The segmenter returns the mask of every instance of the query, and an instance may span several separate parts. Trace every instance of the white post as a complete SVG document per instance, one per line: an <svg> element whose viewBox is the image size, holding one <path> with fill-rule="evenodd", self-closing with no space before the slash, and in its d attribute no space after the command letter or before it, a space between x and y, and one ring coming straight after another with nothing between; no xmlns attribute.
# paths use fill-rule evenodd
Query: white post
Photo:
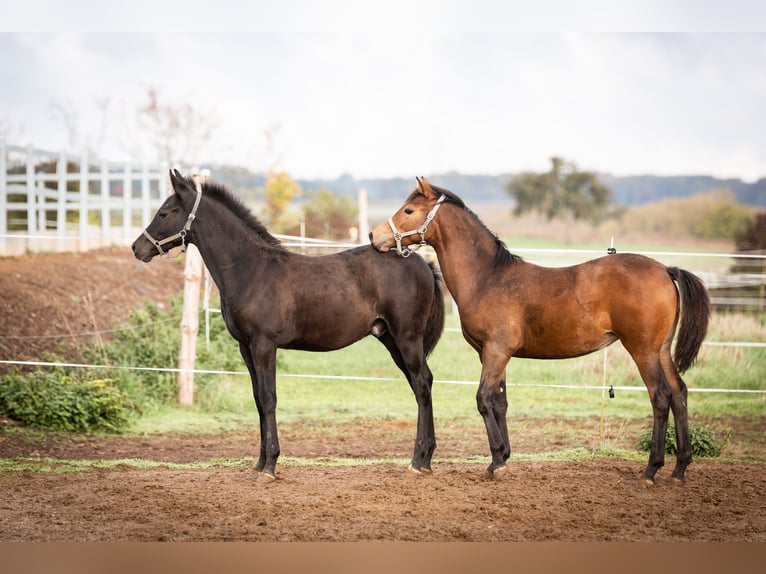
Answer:
<svg viewBox="0 0 766 574"><path fill-rule="evenodd" d="M184 276L184 294L183 313L181 327L181 343L179 361L179 367L180 371L178 375L179 403L184 406L193 406L194 394L194 370L196 359L196 344L199 327L199 304L203 262L198 250L194 245L189 245L186 252L186 256Z"/></svg>
<svg viewBox="0 0 766 574"><path fill-rule="evenodd" d="M358 192L358 238L360 244L367 244L369 240L368 238L370 230L369 228L368 211L368 200L366 188L361 188Z"/></svg>
<svg viewBox="0 0 766 574"><path fill-rule="evenodd" d="M109 169L107 162L103 160L100 170L100 190L101 212L101 245L106 245L111 244L110 232L111 228L110 194Z"/></svg>
<svg viewBox="0 0 766 574"><path fill-rule="evenodd" d="M132 177L130 164L126 164L124 167L123 182L123 241L129 241L132 236Z"/></svg>
<svg viewBox="0 0 766 574"><path fill-rule="evenodd" d="M33 148L30 144L27 148L26 163L26 177L27 199L27 228L29 236L37 234L36 197ZM33 240L30 239L30 245L34 245Z"/></svg>
<svg viewBox="0 0 766 574"><path fill-rule="evenodd" d="M160 163L158 179L159 204L163 203L165 199L169 194L171 190L168 174L169 170L169 166L168 162L164 161Z"/></svg>
<svg viewBox="0 0 766 574"><path fill-rule="evenodd" d="M6 255L6 236L8 231L7 220L7 181L6 148L5 141L0 139L0 255Z"/></svg>
<svg viewBox="0 0 766 574"><path fill-rule="evenodd" d="M89 224L88 220L89 210L89 158L86 150L81 154L80 166L79 189L79 251L85 251L89 249Z"/></svg>
<svg viewBox="0 0 766 574"><path fill-rule="evenodd" d="M66 251L65 245L66 227L66 212L67 190L67 184L66 180L67 174L67 160L65 154L62 152L59 157L57 164L57 211L56 224L57 246L57 251L61 252Z"/></svg>
<svg viewBox="0 0 766 574"><path fill-rule="evenodd" d="M300 240L301 238L300 245L301 243L300 251L302 254L306 254L306 241L305 243L306 235L306 218L302 214L299 218Z"/></svg>
<svg viewBox="0 0 766 574"><path fill-rule="evenodd" d="M141 179L141 227L144 228L148 225L151 220L150 199L150 186L148 170L145 162L142 166Z"/></svg>

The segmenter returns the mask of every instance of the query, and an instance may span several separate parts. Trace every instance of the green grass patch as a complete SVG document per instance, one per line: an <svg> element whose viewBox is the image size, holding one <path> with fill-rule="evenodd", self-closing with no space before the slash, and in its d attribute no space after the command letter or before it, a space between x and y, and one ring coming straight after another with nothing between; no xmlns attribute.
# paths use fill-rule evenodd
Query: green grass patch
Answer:
<svg viewBox="0 0 766 574"><path fill-rule="evenodd" d="M417 410L413 393L383 346L371 336L345 349L324 353L278 350L278 423L350 424L357 420L416 420ZM135 434L160 433L212 433L224 431L257 431L258 420L249 379L236 345L227 332L220 316L212 315L210 346L206 344L202 328L198 344L198 368L241 372L237 375L208 374L195 376L195 406L183 409L176 404L175 374L116 370L44 371L65 378L80 377L85 388L101 390L99 381L107 380L136 407L127 425L114 424L120 431ZM604 351L569 360L541 360L511 359L507 368L509 412L531 420L591 418L602 416L613 426L632 420L643 426L651 417L651 407L637 368L619 342ZM761 417L766 413L766 394L702 393L694 389L727 389L766 390L766 349L703 346L697 363L684 377L691 391L689 397L690 418ZM481 369L477 353L463 340L457 316L448 312L446 330L428 362L435 378L433 401L437 425L447 423L481 425L474 401ZM179 311L177 303L167 312L148 305L136 311L130 327L104 348L93 349L92 362L174 368L177 358L179 327L173 316ZM733 313L713 313L708 341L766 341L766 317ZM610 400L600 385L615 386L615 398ZM21 383L34 382L38 374L24 374ZM60 384L51 389L65 391L68 385ZM6 390L10 384L5 377L0 383ZM459 381L467 384L452 384L438 381ZM41 402L55 404L54 397ZM608 367L604 376L604 356ZM299 379L290 375L307 374Z"/></svg>
<svg viewBox="0 0 766 574"><path fill-rule="evenodd" d="M49 458L20 458L0 459L0 472L44 472L63 473L84 472L96 470L132 469L147 470L161 469L176 470L207 470L217 468L225 468L255 466L255 460L247 458L241 459L215 459L207 461L188 463L180 463L160 462L142 459L88 460L65 460Z"/></svg>
<svg viewBox="0 0 766 574"><path fill-rule="evenodd" d="M359 418L374 420L415 420L417 413L415 399L406 381L380 343L370 336L343 350L324 353L279 350L277 418L280 423L321 424L326 423L349 424ZM618 342L606 350L575 359L555 361L512 359L507 368L509 411L534 419L600 417L602 408L607 421L637 421L643 426L651 417L651 405L635 364ZM197 406L185 410L170 403L147 412L130 426L130 432L216 432L220 430L257 430L257 418L249 378L246 374L217 376L203 384ZM477 354L467 344L459 332L446 331L428 361L436 380L462 381L469 384L434 383L433 400L436 420L459 422L471 425L482 424L476 410L475 398L481 367ZM766 357L762 349L703 347L698 363L684 377L690 388L766 389ZM729 416L762 417L766 410L766 394L699 393L692 390L689 397L690 416L721 418ZM710 337L719 340L766 340L766 324L746 315L716 314L713 318ZM615 398L611 400L603 389L605 352L607 357L606 385L616 387ZM454 329L459 327L458 317L448 314L447 327ZM360 379L318 378L336 375ZM394 380L363 380L367 376ZM567 385L575 388L557 388L550 385ZM295 378L290 374L317 375ZM244 373L244 365L234 368ZM621 391L620 387L636 387Z"/></svg>
<svg viewBox="0 0 766 574"><path fill-rule="evenodd" d="M187 463L161 462L134 458L110 460L65 460L50 458L17 457L9 459L0 459L0 473L9 472L24 472L69 473L102 470L178 470L247 469L254 468L256 460L252 457L236 458L223 458ZM579 462L605 458L635 461L644 461L645 455L636 453L613 449L597 449L575 448L570 449L531 454L512 454L507 463L522 462ZM395 465L404 468L411 462L408 458L361 458L339 457L297 457L285 456L280 458L280 466L291 467L327 467L325 468ZM467 464L488 465L491 457L471 456L469 457L441 458L435 457L433 463L436 468L441 464Z"/></svg>

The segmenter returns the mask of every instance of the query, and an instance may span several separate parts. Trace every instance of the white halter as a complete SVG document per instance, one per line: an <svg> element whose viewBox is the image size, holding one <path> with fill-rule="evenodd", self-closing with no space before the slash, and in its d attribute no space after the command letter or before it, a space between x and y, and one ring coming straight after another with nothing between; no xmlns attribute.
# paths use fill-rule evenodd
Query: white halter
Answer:
<svg viewBox="0 0 766 574"><path fill-rule="evenodd" d="M434 218L439 208L446 196L442 194L438 199L433 207L428 213L424 222L419 228L402 233L398 231L393 221L392 217L388 218L388 223L393 233L397 248L397 252L405 258L420 247L426 245L425 234L429 225ZM402 247L401 242L402 238L420 233L421 237L420 243L413 247L409 246Z"/></svg>
<svg viewBox="0 0 766 574"><path fill-rule="evenodd" d="M202 194L200 182L195 179L196 195L194 204L192 209L188 216L183 228L177 233L162 240L155 240L145 228L143 235L158 249L160 256L166 257L170 257L170 253L163 250L162 246L180 237L181 239L181 249L177 256L186 251L186 242L185 238L196 216L196 212L200 203Z"/></svg>

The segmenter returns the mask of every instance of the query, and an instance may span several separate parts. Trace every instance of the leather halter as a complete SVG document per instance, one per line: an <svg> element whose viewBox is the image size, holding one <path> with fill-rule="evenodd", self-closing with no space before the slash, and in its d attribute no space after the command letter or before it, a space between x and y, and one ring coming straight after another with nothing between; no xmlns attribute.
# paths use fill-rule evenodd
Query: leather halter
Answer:
<svg viewBox="0 0 766 574"><path fill-rule="evenodd" d="M405 258L412 254L417 249L426 244L425 235L429 225L434 218L440 206L446 198L442 193L433 207L428 213L424 222L419 228L402 233L398 231L391 216L387 221L393 233L396 242L397 252ZM404 237L420 234L421 238L420 243L413 247L409 246L402 246L401 242Z"/></svg>
<svg viewBox="0 0 766 574"><path fill-rule="evenodd" d="M143 234L158 250L161 257L171 257L170 253L163 250L161 246L181 237L181 249L177 256L186 251L186 236L196 216L196 212L200 203L202 194L200 182L195 181L196 195L195 201L192 209L188 216L183 228L177 233L161 240L154 239L145 228Z"/></svg>

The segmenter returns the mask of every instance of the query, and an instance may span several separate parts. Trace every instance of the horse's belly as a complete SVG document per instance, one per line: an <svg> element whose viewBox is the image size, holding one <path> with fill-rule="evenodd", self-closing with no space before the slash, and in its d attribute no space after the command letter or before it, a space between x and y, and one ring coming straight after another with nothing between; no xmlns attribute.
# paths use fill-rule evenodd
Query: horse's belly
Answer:
<svg viewBox="0 0 766 574"><path fill-rule="evenodd" d="M337 323L325 323L307 326L298 333L282 341L278 346L285 349L312 351L330 351L339 349L349 346L369 334L369 325L348 326L342 326Z"/></svg>
<svg viewBox="0 0 766 574"><path fill-rule="evenodd" d="M573 339L563 339L559 340L553 339L534 339L526 341L514 354L515 357L524 358L549 359L563 359L579 357L602 349L610 345L618 339L614 333L605 333L600 337Z"/></svg>

